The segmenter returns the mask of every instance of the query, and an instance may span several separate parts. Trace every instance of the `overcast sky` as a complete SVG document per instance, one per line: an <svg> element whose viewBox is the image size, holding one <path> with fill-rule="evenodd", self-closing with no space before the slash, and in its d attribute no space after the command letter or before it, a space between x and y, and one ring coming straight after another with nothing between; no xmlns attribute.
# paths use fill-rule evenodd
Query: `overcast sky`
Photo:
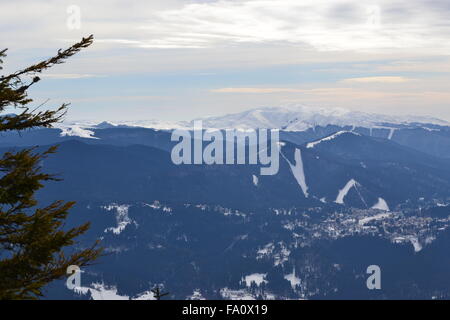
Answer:
<svg viewBox="0 0 450 320"><path fill-rule="evenodd" d="M8 72L50 56L84 36L94 34L95 44L67 62L52 69L31 92L37 104L50 98L49 107L64 102L72 102L69 119L112 120L158 119L169 120L186 120L202 116L219 115L259 107L298 104L325 107L339 107L376 113L430 115L450 120L450 2L446 0L358 1L322 0L140 0L136 1L98 0L20 0L12 1L0 0L0 46L9 48L4 71Z"/></svg>

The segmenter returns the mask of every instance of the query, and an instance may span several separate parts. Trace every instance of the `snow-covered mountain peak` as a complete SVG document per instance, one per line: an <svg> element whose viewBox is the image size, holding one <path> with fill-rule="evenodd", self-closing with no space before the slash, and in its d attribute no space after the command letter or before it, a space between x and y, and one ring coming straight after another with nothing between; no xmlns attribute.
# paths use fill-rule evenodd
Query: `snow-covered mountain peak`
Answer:
<svg viewBox="0 0 450 320"><path fill-rule="evenodd" d="M430 117L410 116L393 116L353 111L342 108L318 108L301 105L291 106L281 107L271 107L254 109L238 113L215 117L203 118L203 126L209 128L214 128L223 129L228 128L251 129L261 128L274 129L279 129L289 131L302 131L319 126L335 125L340 126L349 126L373 128L381 126L408 125L417 123L447 126L450 124L446 121Z"/></svg>

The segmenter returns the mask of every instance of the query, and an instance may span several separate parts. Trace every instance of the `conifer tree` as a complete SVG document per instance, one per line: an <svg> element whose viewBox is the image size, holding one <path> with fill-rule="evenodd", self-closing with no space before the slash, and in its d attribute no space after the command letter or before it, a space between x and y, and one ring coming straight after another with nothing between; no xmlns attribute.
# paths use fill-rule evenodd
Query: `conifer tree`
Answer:
<svg viewBox="0 0 450 320"><path fill-rule="evenodd" d="M86 266L99 257L102 251L97 242L86 248L79 248L75 239L89 229L89 223L69 229L63 227L73 202L56 201L46 205L36 202L36 192L43 187L43 183L58 180L58 177L42 172L41 161L56 151L56 146L40 153L35 147L7 152L0 157L0 299L39 299L43 294L43 290L47 284L65 276L68 265ZM33 100L28 97L27 90L41 80L39 74L52 66L63 63L66 59L92 44L93 36L91 35L65 50L61 50L53 57L11 74L0 76L0 133L10 131L21 131L34 128L48 128L60 121L67 111L68 103L52 110L38 110L43 107L32 107ZM0 72L7 51L7 49L0 51Z"/></svg>

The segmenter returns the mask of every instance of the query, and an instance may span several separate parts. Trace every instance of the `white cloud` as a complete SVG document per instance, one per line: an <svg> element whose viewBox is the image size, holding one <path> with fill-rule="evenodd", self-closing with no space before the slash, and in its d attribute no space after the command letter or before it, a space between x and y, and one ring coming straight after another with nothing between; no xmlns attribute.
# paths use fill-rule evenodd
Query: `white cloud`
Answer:
<svg viewBox="0 0 450 320"><path fill-rule="evenodd" d="M139 27L147 35L139 46L146 47L205 47L227 45L234 45L242 43L274 43L305 44L322 51L335 50L367 51L392 49L417 48L434 52L448 49L448 36L450 32L447 22L447 17L431 4L426 6L422 1L387 1L383 0L373 1L313 0L284 0L270 1L266 0L232 1L219 0L205 3L192 3L176 9L156 12L152 21Z"/></svg>
<svg viewBox="0 0 450 320"><path fill-rule="evenodd" d="M342 82L347 83L387 83L391 84L396 83L403 83L408 82L416 80L414 79L398 76L378 76L376 77L369 77L351 78L342 80Z"/></svg>
<svg viewBox="0 0 450 320"><path fill-rule="evenodd" d="M319 92L323 94L329 91L330 89L317 88L313 89L298 88L286 87L226 87L222 88L212 89L211 92L216 93L231 93L254 94L261 94L284 93L304 93ZM398 83L398 84L410 82L417 79L408 78L399 76L378 76L376 77L370 77L352 78L341 80L340 83L346 84L344 83L353 84L351 83L368 84L368 85L377 83L384 84L393 84ZM350 88L332 88L333 92L338 89L342 92L343 91L347 94L346 90L355 90Z"/></svg>
<svg viewBox="0 0 450 320"><path fill-rule="evenodd" d="M315 98L315 101L322 102L342 101L342 99L349 102L354 101L359 101L370 100L375 101L380 98L401 99L412 99L423 98L440 100L443 99L450 99L450 93L445 91L431 90L420 90L408 88L401 90L390 91L381 89L369 88L328 87L310 88L269 88L250 87L246 88L223 88L211 90L211 92L218 93L223 93L260 94L281 94L279 93L301 94L292 100L287 99L284 101L301 101L301 99Z"/></svg>
<svg viewBox="0 0 450 320"><path fill-rule="evenodd" d="M413 48L427 52L442 53L449 49L448 39L450 34L450 27L447 22L450 5L443 2L416 0L363 0L359 1L339 0L228 0L189 2L179 0L151 1L137 0L130 3L116 0L100 0L96 1L78 0L77 4L81 11L81 30L68 30L67 26L68 14L66 9L71 3L66 1L46 0L24 0L19 3L3 1L0 5L0 20L9 27L0 31L0 38L6 37L13 30L17 39L15 44L30 45L21 41L25 39L43 44L39 36L34 36L36 32L50 36L47 42L53 39L76 39L87 33L95 33L98 43L146 48L170 49L183 48L205 48L240 45L246 43L258 44L267 43L309 46L322 51L334 50L349 51L380 51ZM32 29L33 37L29 37ZM26 25L20 22L27 21Z"/></svg>
<svg viewBox="0 0 450 320"><path fill-rule="evenodd" d="M267 88L247 87L245 88L241 87L243 88L223 88L215 89L211 90L211 92L220 93L288 93L303 92L305 91L301 89L289 88Z"/></svg>
<svg viewBox="0 0 450 320"><path fill-rule="evenodd" d="M102 75L88 74L65 73L63 74L46 74L44 73L39 76L43 78L54 79L73 79L92 78L103 77Z"/></svg>
<svg viewBox="0 0 450 320"><path fill-rule="evenodd" d="M90 59L78 65L76 56L71 63L74 69L66 69L64 64L58 73L123 73L194 69L248 67L283 64L299 64L311 62L364 61L379 59L395 59L412 60L425 55L448 55L450 30L444 2L439 5L421 0L404 1L368 0L356 1L338 0L229 0L190 2L178 0L138 0L127 2L116 0L76 1L81 11L81 30L71 30L67 28L67 7L73 2L56 0L23 0L19 2L0 2L0 22L8 27L0 29L0 43L14 50L37 48L33 56L47 56L55 52L55 48L64 47L91 33L95 35L95 44L83 54ZM11 53L9 65L21 65L27 62L11 61L17 57ZM417 68L426 69L419 60Z"/></svg>

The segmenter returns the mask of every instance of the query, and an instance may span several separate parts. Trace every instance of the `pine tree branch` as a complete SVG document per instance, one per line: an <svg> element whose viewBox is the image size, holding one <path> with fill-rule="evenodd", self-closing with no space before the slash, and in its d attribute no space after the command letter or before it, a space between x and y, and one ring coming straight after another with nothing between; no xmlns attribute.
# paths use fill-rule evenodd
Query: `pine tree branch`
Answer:
<svg viewBox="0 0 450 320"><path fill-rule="evenodd" d="M9 81L15 78L18 78L23 75L30 74L40 73L44 70L48 69L54 65L63 63L67 59L75 54L80 51L80 50L89 46L93 43L93 35L90 35L74 45L65 50L59 49L57 55L53 57L14 73L4 77L0 77L0 82Z"/></svg>

